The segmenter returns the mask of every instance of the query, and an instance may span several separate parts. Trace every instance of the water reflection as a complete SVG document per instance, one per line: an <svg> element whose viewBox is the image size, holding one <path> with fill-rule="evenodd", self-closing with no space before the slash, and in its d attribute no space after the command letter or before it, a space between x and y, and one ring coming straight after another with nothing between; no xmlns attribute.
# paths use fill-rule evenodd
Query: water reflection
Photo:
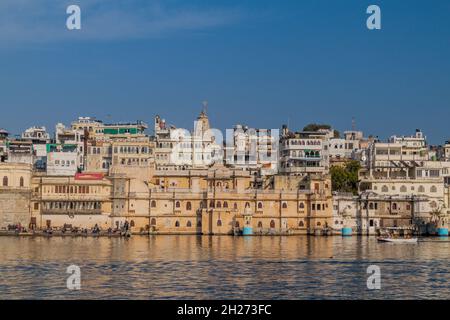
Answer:
<svg viewBox="0 0 450 320"><path fill-rule="evenodd" d="M448 263L450 243L445 241L433 241L420 243L416 245L397 245L377 243L376 239L361 237L344 238L338 237L264 237L155 236L126 239L116 238L26 238L6 237L0 238L0 298L7 299L80 299L249 299L404 299L417 298L421 299L450 298ZM66 268L72 264L80 265L82 273L82 291L70 291L66 289ZM372 264L380 265L382 274L382 291L369 291L366 286L366 267Z"/></svg>

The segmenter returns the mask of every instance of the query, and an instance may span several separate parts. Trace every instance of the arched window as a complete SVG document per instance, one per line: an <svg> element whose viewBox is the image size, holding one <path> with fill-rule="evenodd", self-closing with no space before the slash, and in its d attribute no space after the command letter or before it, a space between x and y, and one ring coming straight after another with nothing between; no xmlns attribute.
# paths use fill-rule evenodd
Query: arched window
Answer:
<svg viewBox="0 0 450 320"><path fill-rule="evenodd" d="M192 227L192 225L191 221L188 221L186 226L188 227Z"/></svg>
<svg viewBox="0 0 450 320"><path fill-rule="evenodd" d="M250 208L250 203L248 202L245 203L245 208Z"/></svg>
<svg viewBox="0 0 450 320"><path fill-rule="evenodd" d="M372 202L370 202L369 205L369 209L372 210L374 209L374 206Z"/></svg>
<svg viewBox="0 0 450 320"><path fill-rule="evenodd" d="M305 207L304 203L302 202L299 203L299 208L302 209L306 208Z"/></svg>
<svg viewBox="0 0 450 320"><path fill-rule="evenodd" d="M398 204L394 203L393 202L392 207L393 210L397 210L397 205Z"/></svg>
<svg viewBox="0 0 450 320"><path fill-rule="evenodd" d="M175 227L179 227L180 225L179 221L176 221L175 226Z"/></svg>
<svg viewBox="0 0 450 320"><path fill-rule="evenodd" d="M156 220L157 219L153 218L151 220L151 225L154 226L156 225Z"/></svg>
<svg viewBox="0 0 450 320"><path fill-rule="evenodd" d="M319 222L321 221L317 222L317 226L321 226L321 222Z"/></svg>
<svg viewBox="0 0 450 320"><path fill-rule="evenodd" d="M239 221L235 221L235 228L239 228L240 226Z"/></svg>
<svg viewBox="0 0 450 320"><path fill-rule="evenodd" d="M437 190L436 186L432 186L430 189L430 192L435 193L437 192Z"/></svg>
<svg viewBox="0 0 450 320"><path fill-rule="evenodd" d="M271 220L270 224L270 228L275 228L275 221L273 220Z"/></svg>
<svg viewBox="0 0 450 320"><path fill-rule="evenodd" d="M213 208L215 207L215 202L214 201L210 201L210 207Z"/></svg>
<svg viewBox="0 0 450 320"><path fill-rule="evenodd" d="M228 208L228 204L227 201L224 201L223 206L223 208Z"/></svg>
<svg viewBox="0 0 450 320"><path fill-rule="evenodd" d="M258 202L258 209L262 209L263 207L263 203L262 202Z"/></svg>
<svg viewBox="0 0 450 320"><path fill-rule="evenodd" d="M130 223L130 227L134 227L135 225L135 224L134 220L131 220Z"/></svg>
<svg viewBox="0 0 450 320"><path fill-rule="evenodd" d="M407 190L406 186L401 186L400 191L400 192L405 193L403 192L407 192Z"/></svg>
<svg viewBox="0 0 450 320"><path fill-rule="evenodd" d="M217 208L221 208L222 206L220 201L218 201L217 204Z"/></svg>
<svg viewBox="0 0 450 320"><path fill-rule="evenodd" d="M152 208L156 208L156 201L154 200L151 201L151 206Z"/></svg>
<svg viewBox="0 0 450 320"><path fill-rule="evenodd" d="M423 186L419 186L418 191L418 192L422 193L425 192L425 188Z"/></svg>
<svg viewBox="0 0 450 320"><path fill-rule="evenodd" d="M260 220L258 223L258 228L262 228L263 226L262 222Z"/></svg>
<svg viewBox="0 0 450 320"><path fill-rule="evenodd" d="M234 203L233 207L236 211L238 208L238 207L237 203Z"/></svg>
<svg viewBox="0 0 450 320"><path fill-rule="evenodd" d="M385 184L382 188L382 192L388 192L389 190L387 186Z"/></svg>
<svg viewBox="0 0 450 320"><path fill-rule="evenodd" d="M299 222L299 227L304 227L304 222L302 221Z"/></svg>
<svg viewBox="0 0 450 320"><path fill-rule="evenodd" d="M186 210L188 210L188 211L192 210L192 207L191 202L187 202L186 205Z"/></svg>
<svg viewBox="0 0 450 320"><path fill-rule="evenodd" d="M202 224L200 219L197 223L197 227L202 227Z"/></svg>
<svg viewBox="0 0 450 320"><path fill-rule="evenodd" d="M178 201L176 201L175 206L176 208L180 208L180 202Z"/></svg>
<svg viewBox="0 0 450 320"><path fill-rule="evenodd" d="M285 202L283 202L282 207L283 209L287 209L287 203Z"/></svg>
<svg viewBox="0 0 450 320"><path fill-rule="evenodd" d="M22 177L20 177L20 187L24 187L24 178Z"/></svg>
<svg viewBox="0 0 450 320"><path fill-rule="evenodd" d="M8 178L9 177L5 176L3 178L3 186L8 186Z"/></svg>
<svg viewBox="0 0 450 320"><path fill-rule="evenodd" d="M219 227L222 226L222 221L219 219L217 222L217 226Z"/></svg>

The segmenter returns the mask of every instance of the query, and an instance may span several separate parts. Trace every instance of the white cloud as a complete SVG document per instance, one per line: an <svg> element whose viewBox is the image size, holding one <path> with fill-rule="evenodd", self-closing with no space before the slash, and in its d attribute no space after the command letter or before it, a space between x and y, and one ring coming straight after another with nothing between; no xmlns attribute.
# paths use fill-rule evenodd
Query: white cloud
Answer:
<svg viewBox="0 0 450 320"><path fill-rule="evenodd" d="M139 38L149 38L166 36L177 32L194 31L202 31L210 28L222 26L234 23L241 18L241 11L235 8L190 7L175 1L121 0L74 0L70 1L44 0L0 0L0 46L10 46L16 44L48 43L69 40L117 40ZM65 22L67 18L66 7L71 4L76 4L81 7L82 19L82 30L70 31L66 29Z"/></svg>

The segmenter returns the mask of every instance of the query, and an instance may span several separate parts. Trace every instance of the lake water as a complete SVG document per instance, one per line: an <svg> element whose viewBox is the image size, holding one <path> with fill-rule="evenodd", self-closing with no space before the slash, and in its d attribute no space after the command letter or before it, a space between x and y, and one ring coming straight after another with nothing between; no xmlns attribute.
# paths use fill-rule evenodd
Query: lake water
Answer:
<svg viewBox="0 0 450 320"><path fill-rule="evenodd" d="M120 238L0 237L0 299L269 299L450 299L450 242L429 239L415 245L379 243L372 237L313 237L301 236L279 237L175 236L135 236L129 239ZM78 265L81 270L81 291L71 291L66 288L67 268L71 265ZM368 265L378 265L381 270L381 290L367 290Z"/></svg>

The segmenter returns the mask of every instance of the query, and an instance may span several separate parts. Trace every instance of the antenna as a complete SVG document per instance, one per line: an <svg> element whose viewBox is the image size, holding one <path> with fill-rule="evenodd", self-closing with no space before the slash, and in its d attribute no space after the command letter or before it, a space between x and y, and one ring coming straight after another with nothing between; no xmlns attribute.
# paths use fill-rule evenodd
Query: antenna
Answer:
<svg viewBox="0 0 450 320"><path fill-rule="evenodd" d="M204 100L202 103L203 107L203 110L202 110L204 114L207 114L208 102L209 101Z"/></svg>

